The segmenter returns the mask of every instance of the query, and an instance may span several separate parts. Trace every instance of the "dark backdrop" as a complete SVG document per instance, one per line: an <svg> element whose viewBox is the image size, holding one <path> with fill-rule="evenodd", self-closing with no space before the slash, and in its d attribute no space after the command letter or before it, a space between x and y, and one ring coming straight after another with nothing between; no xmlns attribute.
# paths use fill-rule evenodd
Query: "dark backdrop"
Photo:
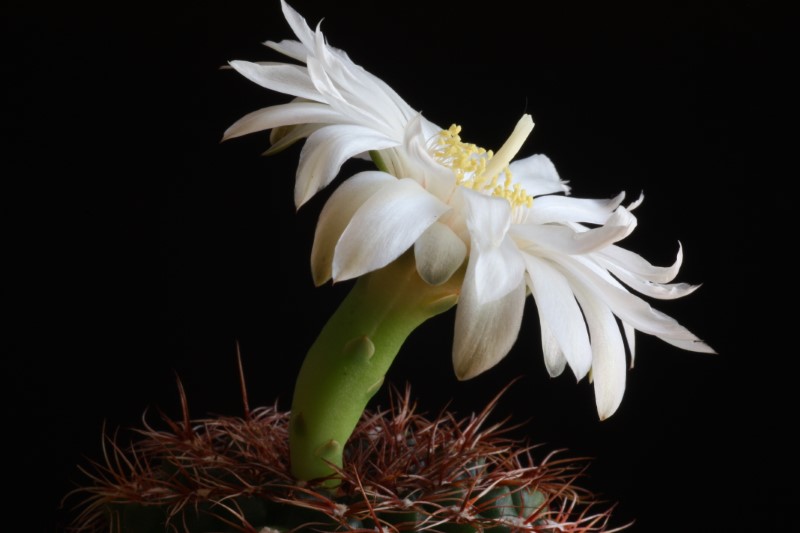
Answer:
<svg viewBox="0 0 800 533"><path fill-rule="evenodd" d="M183 379L194 415L240 413L234 342L240 342L253 405L289 404L293 380L305 351L349 286L313 288L308 263L314 225L326 193L296 212L291 199L298 147L271 159L258 156L268 143L265 133L219 145L223 130L244 113L286 100L218 67L231 59L270 60L278 56L258 43L291 37L276 0L174 4L151 7L9 4L2 24L9 60L4 63L4 253L8 319L2 358L4 426L15 514L26 531L58 531L66 519L58 500L81 478L76 466L98 456L102 429L135 426L146 408L178 414L175 375ZM469 383L456 382L450 364L453 312L430 321L413 334L390 373L392 384L411 383L422 409L433 413L448 403L463 416L481 407L512 378L522 376L496 410L526 424L521 436L595 460L585 483L618 504L616 524L637 520L632 531L785 531L798 493L791 477L793 448L783 429L791 419L788 372L768 372L768 356L747 348L757 335L751 321L755 257L748 194L765 186L752 151L760 132L746 125L766 104L760 89L769 69L767 16L727 2L669 3L646 7L560 2L488 2L478 11L464 5L413 1L397 4L349 1L327 3L297 0L293 4L313 25L321 19L329 41L393 86L414 107L439 124L461 123L468 140L497 149L524 111L532 114L537 125L523 151L549 154L578 197L609 197L624 189L631 199L644 190L638 228L626 244L658 265L672 262L680 239L687 255L679 280L705 285L689 298L656 304L717 348L719 356L686 353L645 335L638 335L638 357L620 410L608 422L597 421L591 386L567 375L549 380L542 361L535 307L529 303L522 332L513 352L494 369ZM768 320L772 311L765 307L755 313ZM360 168L348 163L344 175Z"/></svg>

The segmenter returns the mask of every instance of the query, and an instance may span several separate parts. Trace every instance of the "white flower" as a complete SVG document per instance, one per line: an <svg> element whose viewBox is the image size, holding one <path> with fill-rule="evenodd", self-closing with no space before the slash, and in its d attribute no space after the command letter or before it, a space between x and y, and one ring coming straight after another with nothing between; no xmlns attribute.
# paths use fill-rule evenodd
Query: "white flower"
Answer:
<svg viewBox="0 0 800 533"><path fill-rule="evenodd" d="M639 330L686 350L713 353L712 349L673 319L657 311L628 289L656 299L681 298L697 288L686 284L670 284L681 266L682 250L671 267L655 267L636 254L614 244L633 232L637 220L631 212L642 200L623 207L624 193L610 200L580 199L559 195L570 191L548 158L540 154L512 162L534 125L530 117L524 115L504 145L494 154L461 140L459 127L442 130L411 109L389 86L351 62L344 53L328 47L319 29L313 33L300 16L284 3L284 14L300 40L266 44L308 66L231 62L232 66L256 83L300 98L289 104L264 109L246 116L226 131L226 138L273 127L274 149L308 135L297 172L296 201L300 205L332 180L345 160L372 150L387 171L361 172L343 182L329 199L320 216L312 252L312 269L316 283L349 279L383 267L413 248L419 275L433 286L447 281L466 264L456 315L453 355L454 370L460 379L470 379L498 363L515 343L521 324L525 297L530 291L538 307L545 363L550 374L557 377L568 364L579 381L588 374L593 378L599 416L606 419L618 408L624 392L626 372L626 343L632 365L635 352L634 331ZM293 126L282 138L275 128Z"/></svg>

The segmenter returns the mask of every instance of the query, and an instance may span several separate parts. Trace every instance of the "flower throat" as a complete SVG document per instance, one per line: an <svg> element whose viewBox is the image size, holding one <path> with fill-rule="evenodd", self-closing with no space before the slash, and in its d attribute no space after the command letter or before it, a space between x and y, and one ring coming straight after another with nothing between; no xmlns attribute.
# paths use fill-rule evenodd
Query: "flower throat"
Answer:
<svg viewBox="0 0 800 533"><path fill-rule="evenodd" d="M437 137L433 154L437 161L453 170L456 176L456 181L458 185L492 196L506 199L513 209L532 206L533 198L520 184L513 181L513 176L508 166L511 160L517 153L533 128L533 122L530 116L526 114L520 119L511 135L497 153L462 141L460 136L461 126L453 124L448 130L442 130Z"/></svg>

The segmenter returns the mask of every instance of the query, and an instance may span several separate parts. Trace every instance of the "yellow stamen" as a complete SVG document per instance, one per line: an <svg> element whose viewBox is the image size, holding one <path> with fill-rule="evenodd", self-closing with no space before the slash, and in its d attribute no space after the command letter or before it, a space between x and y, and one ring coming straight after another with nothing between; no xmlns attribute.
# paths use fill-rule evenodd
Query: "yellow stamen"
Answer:
<svg viewBox="0 0 800 533"><path fill-rule="evenodd" d="M511 135L496 154L470 143L463 142L460 136L461 126L454 124L439 133L433 151L434 157L441 163L451 168L455 174L457 184L467 188L505 199L511 204L512 208L531 206L533 199L519 183L514 183L512 174L508 166L532 130L534 125L530 115L525 114L520 120Z"/></svg>

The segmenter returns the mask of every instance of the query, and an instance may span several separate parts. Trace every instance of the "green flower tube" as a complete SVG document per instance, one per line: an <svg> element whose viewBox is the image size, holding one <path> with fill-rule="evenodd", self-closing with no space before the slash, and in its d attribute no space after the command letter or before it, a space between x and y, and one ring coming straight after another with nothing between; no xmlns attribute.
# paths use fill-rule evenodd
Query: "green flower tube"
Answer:
<svg viewBox="0 0 800 533"><path fill-rule="evenodd" d="M359 278L350 293L328 322L307 354L298 377L293 398L290 426L291 471L299 479L307 480L329 476L335 472L333 466L341 467L343 449L370 399L379 389L391 364L408 335L424 321L449 309L457 302L462 276L460 272L441 285L432 286L421 279L416 270L413 254L408 253L389 265Z"/></svg>

